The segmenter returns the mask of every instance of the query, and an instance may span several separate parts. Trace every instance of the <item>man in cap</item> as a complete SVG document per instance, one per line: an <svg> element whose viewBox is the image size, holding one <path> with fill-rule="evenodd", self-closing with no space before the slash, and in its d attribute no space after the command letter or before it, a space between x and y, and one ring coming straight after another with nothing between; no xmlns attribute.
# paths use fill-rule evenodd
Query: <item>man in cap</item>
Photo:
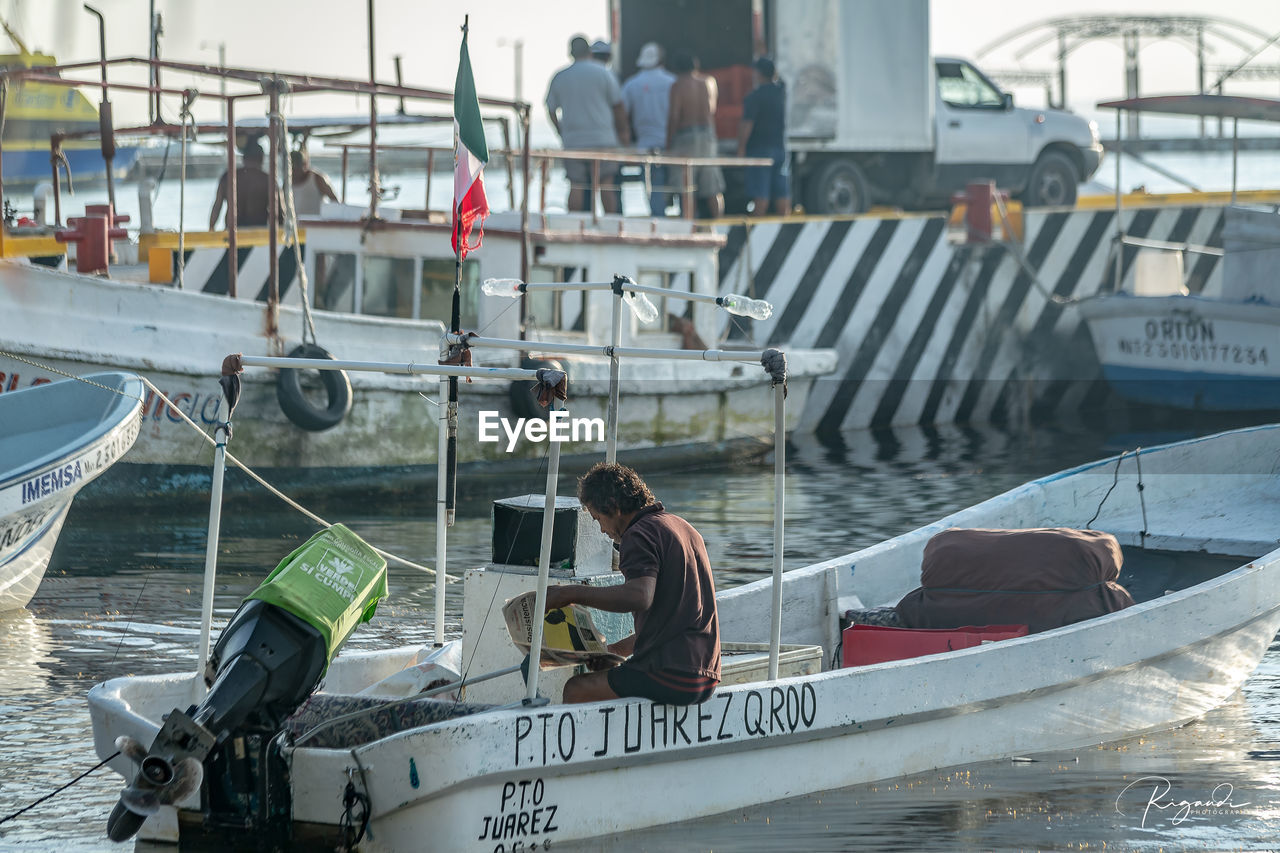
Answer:
<svg viewBox="0 0 1280 853"><path fill-rule="evenodd" d="M592 57L595 61L607 67L610 63L612 58L612 48L609 42L602 39L596 39L590 46Z"/></svg>
<svg viewBox="0 0 1280 853"><path fill-rule="evenodd" d="M571 38L570 51L573 63L557 72L550 82L545 101L550 118L566 150L605 149L629 144L630 136L619 84L611 71L592 59L590 47L585 37L579 35ZM618 163L601 161L599 165L600 188L592 183L592 162L585 160L565 160L565 170L570 183L568 206L570 211L589 211L593 206L595 189L601 189L601 203L606 213L620 213L620 193L616 190ZM607 192L604 187L614 188Z"/></svg>
<svg viewBox="0 0 1280 853"><path fill-rule="evenodd" d="M745 168L746 193L754 200L754 215L766 216L772 199L776 215L787 215L790 211L788 156L785 145L785 87L777 77L774 62L766 57L759 57L753 64L753 72L756 88L744 98L742 118L739 125L737 156L768 157L773 161L771 166Z"/></svg>
<svg viewBox="0 0 1280 853"><path fill-rule="evenodd" d="M658 43L650 42L642 47L636 62L640 70L626 81L622 88L624 104L629 115L637 150L654 153L662 151L666 144L670 91L676 76L662 67L663 53ZM664 216L667 205L667 168L661 164L650 169L650 199L651 215L655 217Z"/></svg>

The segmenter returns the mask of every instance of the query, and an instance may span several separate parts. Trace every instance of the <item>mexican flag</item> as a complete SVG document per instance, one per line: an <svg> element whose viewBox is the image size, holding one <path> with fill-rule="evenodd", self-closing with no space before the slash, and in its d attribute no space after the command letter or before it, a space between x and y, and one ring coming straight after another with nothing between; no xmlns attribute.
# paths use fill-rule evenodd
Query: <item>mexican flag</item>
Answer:
<svg viewBox="0 0 1280 853"><path fill-rule="evenodd" d="M468 252L480 246L482 234L481 222L490 214L484 189L482 169L489 158L469 55L465 28L454 92L455 167L452 246L459 259L465 258ZM477 230L474 243L469 242L473 227Z"/></svg>

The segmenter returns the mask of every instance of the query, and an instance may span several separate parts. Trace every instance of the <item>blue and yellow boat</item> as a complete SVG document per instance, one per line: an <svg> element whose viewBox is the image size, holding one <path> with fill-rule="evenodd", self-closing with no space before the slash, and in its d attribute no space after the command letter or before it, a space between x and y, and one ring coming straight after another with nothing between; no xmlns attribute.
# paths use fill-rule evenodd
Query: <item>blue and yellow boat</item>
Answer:
<svg viewBox="0 0 1280 853"><path fill-rule="evenodd" d="M51 180L50 136L55 133L97 132L99 128L99 112L83 93L73 88L35 81L18 81L7 94L3 122L3 179L6 184L30 184ZM106 166L97 136L88 138L69 138L63 141L62 148L74 181L105 180ZM0 71L21 68L36 68L56 65L56 59L50 55L29 51L18 35L1 19L0 26L18 49L17 53L0 54ZM131 168L138 156L138 147L118 146L113 161L113 169L118 177Z"/></svg>

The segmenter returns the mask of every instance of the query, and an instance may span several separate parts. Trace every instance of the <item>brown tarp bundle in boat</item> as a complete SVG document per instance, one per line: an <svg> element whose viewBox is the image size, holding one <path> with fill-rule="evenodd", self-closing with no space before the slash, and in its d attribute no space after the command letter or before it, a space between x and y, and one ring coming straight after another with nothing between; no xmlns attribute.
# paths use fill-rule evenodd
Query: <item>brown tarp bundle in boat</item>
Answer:
<svg viewBox="0 0 1280 853"><path fill-rule="evenodd" d="M1027 624L1031 633L1059 627L1128 607L1135 603L1129 594L1117 581L1122 561L1120 546L1112 535L1098 531L1055 528L1009 530L952 528L935 535L926 546L923 557L921 587L907 594L895 607L907 628L950 628L971 625L1000 624Z"/></svg>

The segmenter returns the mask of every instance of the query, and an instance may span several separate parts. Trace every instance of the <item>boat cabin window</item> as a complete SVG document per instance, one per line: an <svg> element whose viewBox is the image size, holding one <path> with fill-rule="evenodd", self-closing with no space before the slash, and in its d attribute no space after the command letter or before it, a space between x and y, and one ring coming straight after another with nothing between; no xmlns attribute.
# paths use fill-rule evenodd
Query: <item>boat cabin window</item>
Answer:
<svg viewBox="0 0 1280 853"><path fill-rule="evenodd" d="M420 311L416 318L441 321L447 328L450 324L454 284L455 262L451 259L433 259L425 258L421 260L420 295ZM478 325L478 303L480 295L480 269L476 260L470 259L463 262L460 290L460 327L465 330L475 330Z"/></svg>
<svg viewBox="0 0 1280 853"><path fill-rule="evenodd" d="M531 330L542 329L577 332L585 332L585 316L582 291L532 291L528 296L525 323ZM534 283L577 282L586 281L586 269L581 267L570 267L547 265L535 265L530 270L529 282Z"/></svg>
<svg viewBox="0 0 1280 853"><path fill-rule="evenodd" d="M356 256L352 254L341 254L321 253L316 256L315 266L314 299L316 309L351 313L355 312Z"/></svg>
<svg viewBox="0 0 1280 853"><path fill-rule="evenodd" d="M399 318L439 320L447 325L450 319L453 293L454 263L452 259L421 259L368 255L318 253L315 262L314 304L317 309ZM478 322L479 269L476 260L467 260L462 269L460 324L465 329L474 329Z"/></svg>
<svg viewBox="0 0 1280 853"><path fill-rule="evenodd" d="M370 256L365 255L363 259L364 264L362 293L360 313L371 315L412 319L413 315L413 259Z"/></svg>
<svg viewBox="0 0 1280 853"><path fill-rule="evenodd" d="M672 319L691 317L692 303L687 300L671 297L648 294L650 299L658 309L659 317L657 322L639 327L642 331L667 332L672 331ZM692 273L688 272L641 270L636 276L637 284L677 290L690 291L692 287Z"/></svg>

